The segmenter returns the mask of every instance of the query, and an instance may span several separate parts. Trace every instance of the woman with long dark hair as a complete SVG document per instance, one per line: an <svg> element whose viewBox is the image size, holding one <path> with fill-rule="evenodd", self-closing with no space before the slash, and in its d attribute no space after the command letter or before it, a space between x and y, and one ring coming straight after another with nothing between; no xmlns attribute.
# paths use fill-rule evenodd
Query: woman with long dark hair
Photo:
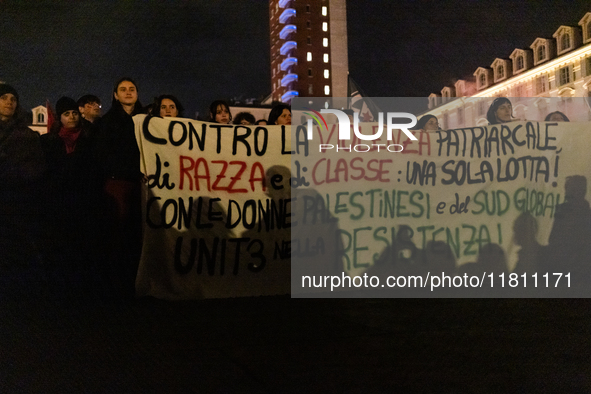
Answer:
<svg viewBox="0 0 591 394"><path fill-rule="evenodd" d="M141 251L141 222L140 189L142 176L140 170L140 154L135 136L135 127L132 117L142 111L142 106L138 99L138 91L137 84L131 78L125 77L116 82L113 89L112 108L100 119L97 143L97 155L102 173L103 185L106 201L107 216L111 225L104 230L105 244L108 254L107 258L111 263L116 276L120 280L115 290L121 290L125 296L133 295L134 282Z"/></svg>
<svg viewBox="0 0 591 394"><path fill-rule="evenodd" d="M424 115L417 123L413 128L413 130L418 130L433 131L440 130L440 129L437 117L433 115L427 114L429 115Z"/></svg>
<svg viewBox="0 0 591 394"><path fill-rule="evenodd" d="M269 114L268 123L270 125L291 125L291 107L286 104L279 104L272 108Z"/></svg>
<svg viewBox="0 0 591 394"><path fill-rule="evenodd" d="M210 113L210 122L218 123L223 124L230 124L232 120L232 115L228 105L225 101L221 100L217 100L212 102L209 109Z"/></svg>
<svg viewBox="0 0 591 394"><path fill-rule="evenodd" d="M488 110L487 115L487 119L491 125L510 122L514 120L513 115L513 111L511 101L507 98L503 97L499 97L494 100Z"/></svg>
<svg viewBox="0 0 591 394"><path fill-rule="evenodd" d="M161 95L155 99L151 115L153 116L166 117L183 117L184 108L180 102L175 96L171 95Z"/></svg>

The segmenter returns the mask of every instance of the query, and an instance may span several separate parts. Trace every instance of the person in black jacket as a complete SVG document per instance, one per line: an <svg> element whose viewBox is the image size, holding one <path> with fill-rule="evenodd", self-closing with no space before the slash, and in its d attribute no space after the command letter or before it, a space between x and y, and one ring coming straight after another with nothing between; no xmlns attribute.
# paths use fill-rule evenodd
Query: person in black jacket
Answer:
<svg viewBox="0 0 591 394"><path fill-rule="evenodd" d="M87 284L94 274L95 262L100 258L95 230L103 215L100 207L101 187L93 154L94 134L91 123L84 121L80 114L78 104L70 97L61 97L56 104L56 120L52 125L49 132L41 137L41 143L47 163L47 168L45 201L47 209L45 209L46 229L51 241L47 246L45 253L49 264L61 282L65 281L68 287Z"/></svg>
<svg viewBox="0 0 591 394"><path fill-rule="evenodd" d="M96 210L96 199L100 189L96 168L96 164L93 157L94 133L89 122L84 122L79 112L78 105L74 100L68 97L61 97L56 104L56 120L52 125L49 132L40 137L47 164L46 188L47 187L46 199L50 204L48 211L48 215L50 222L49 227L54 235L59 235L59 240L55 246L64 242L62 252L66 253L69 258L80 260L84 257L79 254L87 250L87 241L85 234L91 226L89 219Z"/></svg>
<svg viewBox="0 0 591 394"><path fill-rule="evenodd" d="M119 289L127 296L131 295L141 251L141 222L140 189L142 176L140 170L140 154L136 140L133 116L141 112L142 106L138 99L138 91L136 83L131 78L122 78L114 85L112 107L99 121L96 152L102 174L103 188L107 198L108 219L111 225L103 230L105 247L108 251L107 263L111 264L112 277Z"/></svg>
<svg viewBox="0 0 591 394"><path fill-rule="evenodd" d="M39 134L27 127L25 121L20 116L19 95L13 87L7 84L0 84L0 292L15 290L23 291L33 288L31 273L36 272L42 261L39 245L41 232L39 226L41 181L44 173L44 159L39 140ZM33 275L37 278L41 275Z"/></svg>

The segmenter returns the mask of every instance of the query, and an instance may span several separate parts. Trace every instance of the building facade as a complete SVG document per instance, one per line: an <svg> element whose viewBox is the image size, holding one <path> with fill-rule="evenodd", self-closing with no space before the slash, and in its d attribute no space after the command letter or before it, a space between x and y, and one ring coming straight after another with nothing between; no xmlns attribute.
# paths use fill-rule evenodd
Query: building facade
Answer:
<svg viewBox="0 0 591 394"><path fill-rule="evenodd" d="M31 110L32 112L32 124L28 127L41 134L45 134L47 131L47 127L48 115L46 106L39 105Z"/></svg>
<svg viewBox="0 0 591 394"><path fill-rule="evenodd" d="M551 38L538 38L527 48L517 48L506 58L496 58L489 67L480 67L474 72L473 77L457 81L453 86L445 86L440 93L432 93L429 97L429 114L436 115L443 129L487 124L486 113L493 99L497 97L508 97L512 101L515 117L519 119L542 120L547 113L558 110L565 113L573 120L584 121L591 120L591 110L586 100L572 100L573 97L591 97L591 11L579 21L579 27L560 26Z"/></svg>
<svg viewBox="0 0 591 394"><path fill-rule="evenodd" d="M270 38L272 101L280 101L288 103L295 97L347 97L348 63L346 13L346 0L270 0Z"/></svg>

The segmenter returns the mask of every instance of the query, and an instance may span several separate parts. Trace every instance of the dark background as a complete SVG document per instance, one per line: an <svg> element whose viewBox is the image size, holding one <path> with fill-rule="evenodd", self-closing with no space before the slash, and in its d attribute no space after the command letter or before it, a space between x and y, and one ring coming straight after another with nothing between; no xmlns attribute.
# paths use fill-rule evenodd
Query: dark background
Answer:
<svg viewBox="0 0 591 394"><path fill-rule="evenodd" d="M204 112L210 102L219 98L262 98L270 94L268 2L263 0L231 0L148 2L132 0L124 1L0 1L0 80L14 85L20 93L24 108L31 108L50 100L53 105L62 94L76 98L88 93L97 94L103 101L103 114L110 106L112 84L121 76L132 76L139 85L141 102L146 105L157 95L167 93L177 95L187 109L185 116L194 117L196 111ZM591 7L589 1L447 1L443 2L374 0L347 0L349 61L350 74L367 96L425 97L460 78L470 76L480 66L488 67L497 56L507 58L516 47L527 48L538 37L550 37L563 24L575 26Z"/></svg>

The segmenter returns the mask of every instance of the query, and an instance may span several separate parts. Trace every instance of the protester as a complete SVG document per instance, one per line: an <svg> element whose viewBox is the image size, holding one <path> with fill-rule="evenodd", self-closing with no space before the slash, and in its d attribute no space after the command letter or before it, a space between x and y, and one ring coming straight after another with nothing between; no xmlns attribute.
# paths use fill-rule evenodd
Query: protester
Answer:
<svg viewBox="0 0 591 394"><path fill-rule="evenodd" d="M255 123L255 118L251 113L245 112L242 112L238 113L234 120L233 124L238 125L254 125Z"/></svg>
<svg viewBox="0 0 591 394"><path fill-rule="evenodd" d="M101 113L101 101L98 97L94 95L89 94L83 96L79 99L77 103L79 112L81 116L89 122L93 123L100 117Z"/></svg>
<svg viewBox="0 0 591 394"><path fill-rule="evenodd" d="M422 117L421 118L413 128L413 130L417 130L434 131L440 130L440 129L437 117L433 115L426 115Z"/></svg>
<svg viewBox="0 0 591 394"><path fill-rule="evenodd" d="M103 185L108 201L106 208L113 226L104 230L105 240L105 246L109 255L108 259L113 265L114 277L123 281L115 285L127 295L132 290L141 248L140 182L142 178L140 170L140 153L136 142L133 116L142 111L142 106L138 99L138 91L136 83L131 79L126 77L121 79L114 85L112 107L100 120L97 142L97 155L102 173Z"/></svg>
<svg viewBox="0 0 591 394"><path fill-rule="evenodd" d="M151 115L155 116L166 117L183 117L184 108L180 102L175 96L171 95L162 95L157 97L153 106L152 110Z"/></svg>
<svg viewBox="0 0 591 394"><path fill-rule="evenodd" d="M491 125L510 122L515 120L512 115L512 105L509 99L503 97L499 97L494 100L489 108L487 112L487 119Z"/></svg>
<svg viewBox="0 0 591 394"><path fill-rule="evenodd" d="M548 114L544 120L549 121L570 122L569 118L563 113L559 111L555 111Z"/></svg>
<svg viewBox="0 0 591 394"><path fill-rule="evenodd" d="M255 122L255 125L268 125L267 120L263 119L260 119Z"/></svg>
<svg viewBox="0 0 591 394"><path fill-rule="evenodd" d="M45 169L45 162L39 139L39 134L27 127L25 121L21 115L18 91L8 84L0 84L0 243L0 270L5 273L5 269L10 269L20 266L27 266L40 261L38 216L39 217L41 182Z"/></svg>
<svg viewBox="0 0 591 394"><path fill-rule="evenodd" d="M102 215L98 210L101 191L100 182L96 170L97 166L93 158L94 141L90 123L83 120L79 112L79 104L69 97L61 97L56 104L56 119L48 133L41 136L41 143L47 163L47 173L45 199L48 207L45 213L47 221L46 229L51 235L52 242L46 249L46 258L61 277L73 279L71 284L87 283L91 277L90 262L97 258L96 236L94 230Z"/></svg>
<svg viewBox="0 0 591 394"><path fill-rule="evenodd" d="M291 107L286 104L279 104L273 107L269 115L268 122L269 125L291 125Z"/></svg>
<svg viewBox="0 0 591 394"><path fill-rule="evenodd" d="M223 124L229 124L232 120L232 115L228 105L225 101L221 100L217 100L212 102L210 106L210 122L218 123Z"/></svg>

